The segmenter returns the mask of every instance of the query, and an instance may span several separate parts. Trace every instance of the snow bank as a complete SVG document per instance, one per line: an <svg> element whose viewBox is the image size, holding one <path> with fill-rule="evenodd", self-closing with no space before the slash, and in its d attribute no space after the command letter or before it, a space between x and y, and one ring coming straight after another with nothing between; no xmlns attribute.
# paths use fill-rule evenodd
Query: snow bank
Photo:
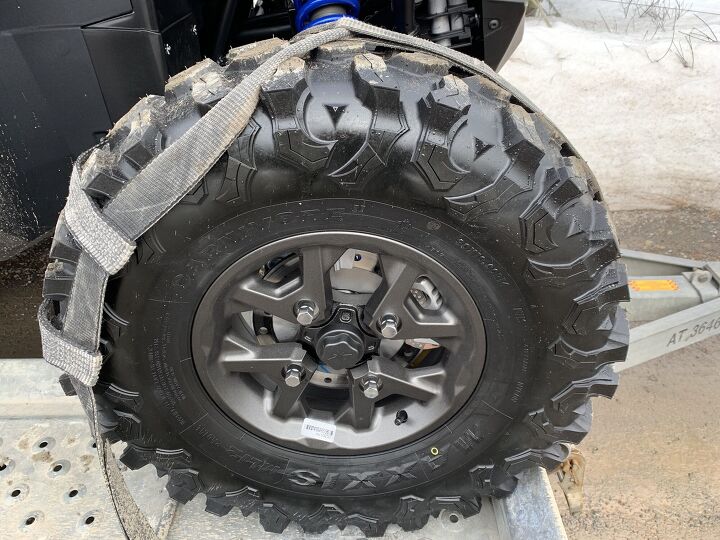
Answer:
<svg viewBox="0 0 720 540"><path fill-rule="evenodd" d="M674 52L667 52L674 32L677 41L694 27L710 34L706 26L692 13L684 14L674 25L666 23L663 29L648 17L626 16L622 4L600 0L554 0L563 18L551 18L552 28L539 19L528 19L524 41L501 74L523 91L557 124L595 171L613 210L624 210L642 208L665 209L689 205L720 209L720 44L692 38L694 60L691 67L686 67ZM720 12L720 1L693 2L693 9ZM720 38L720 15L699 14ZM689 63L689 46L685 40L683 50Z"/></svg>

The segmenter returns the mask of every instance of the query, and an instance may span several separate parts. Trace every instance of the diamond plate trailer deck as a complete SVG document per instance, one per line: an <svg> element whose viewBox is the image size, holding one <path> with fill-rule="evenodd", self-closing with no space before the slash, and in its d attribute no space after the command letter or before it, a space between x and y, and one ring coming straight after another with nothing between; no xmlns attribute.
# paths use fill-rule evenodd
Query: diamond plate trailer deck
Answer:
<svg viewBox="0 0 720 540"><path fill-rule="evenodd" d="M104 486L84 413L77 398L64 396L56 381L60 372L39 359L0 360L0 514L0 537L64 538L121 538L122 534ZM628 308L631 322L652 321L632 327L630 351L627 362L615 368L620 371L720 333L720 264L668 257L626 250L622 255L630 276L631 298ZM407 533L394 526L389 528L385 537L398 540L471 538L494 539L562 539L566 537L547 475L542 469L532 469L523 474L517 490L512 496L500 501L484 500L480 514L466 519L446 511L420 531ZM182 507L167 499L163 479L158 479L150 466L137 471L126 471L125 476L139 504L164 537L178 539L228 537L255 539L322 539L363 537L358 529L350 527L341 532L334 528L321 535L305 535L293 524L281 536L264 532L254 514L245 519L237 509L223 519L204 513L202 497Z"/></svg>
<svg viewBox="0 0 720 540"><path fill-rule="evenodd" d="M0 359L0 468L0 521L0 538L22 537L24 533L33 538L123 538L104 485L84 412L76 397L66 397L57 383L60 371L39 359ZM545 470L537 468L526 472L514 495L502 501L484 500L479 515L465 519L460 515L445 511L419 531L408 533L395 526L389 528L384 538L398 540L479 538L493 540L531 537L558 540L566 538L552 491ZM326 540L337 538L362 538L362 533L353 526L341 531L334 527L320 535L305 535L293 524L281 535L263 532L256 514L246 518L236 509L223 519L206 513L202 495L183 507L169 500L164 488L165 480L157 478L153 467L147 466L137 471L125 471L124 475L138 503L153 524L158 524L168 539L212 538Z"/></svg>

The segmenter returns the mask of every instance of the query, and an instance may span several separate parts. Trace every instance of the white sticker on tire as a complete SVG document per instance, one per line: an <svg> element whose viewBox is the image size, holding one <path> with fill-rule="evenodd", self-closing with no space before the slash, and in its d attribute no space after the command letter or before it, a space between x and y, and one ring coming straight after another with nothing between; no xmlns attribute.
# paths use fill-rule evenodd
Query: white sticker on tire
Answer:
<svg viewBox="0 0 720 540"><path fill-rule="evenodd" d="M302 425L301 434L306 437L327 442L334 442L336 432L336 428L335 424L331 424L314 420L309 418L305 418Z"/></svg>

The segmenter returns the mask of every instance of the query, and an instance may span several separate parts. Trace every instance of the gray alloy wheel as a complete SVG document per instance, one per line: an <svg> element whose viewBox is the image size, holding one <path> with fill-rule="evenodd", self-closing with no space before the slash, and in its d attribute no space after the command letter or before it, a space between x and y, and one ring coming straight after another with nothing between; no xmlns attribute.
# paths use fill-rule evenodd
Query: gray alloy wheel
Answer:
<svg viewBox="0 0 720 540"><path fill-rule="evenodd" d="M333 454L371 453L409 443L446 422L465 402L476 386L484 365L485 339L481 316L469 293L443 265L409 246L384 238L349 232L323 232L290 237L259 249L231 265L210 287L197 309L192 331L193 361L206 389L225 414L264 439L295 449ZM332 440L309 430L306 418L316 431L324 426L333 432Z"/></svg>

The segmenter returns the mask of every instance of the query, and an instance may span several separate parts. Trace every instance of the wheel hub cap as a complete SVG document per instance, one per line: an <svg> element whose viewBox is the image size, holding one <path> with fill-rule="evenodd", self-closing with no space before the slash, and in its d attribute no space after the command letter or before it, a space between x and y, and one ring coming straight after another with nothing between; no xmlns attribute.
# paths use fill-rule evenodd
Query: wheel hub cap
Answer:
<svg viewBox="0 0 720 540"><path fill-rule="evenodd" d="M364 354L364 347L362 337L355 331L351 329L329 329L321 334L316 344L315 349L320 360L334 369L338 370L351 368L357 365L361 360Z"/></svg>

